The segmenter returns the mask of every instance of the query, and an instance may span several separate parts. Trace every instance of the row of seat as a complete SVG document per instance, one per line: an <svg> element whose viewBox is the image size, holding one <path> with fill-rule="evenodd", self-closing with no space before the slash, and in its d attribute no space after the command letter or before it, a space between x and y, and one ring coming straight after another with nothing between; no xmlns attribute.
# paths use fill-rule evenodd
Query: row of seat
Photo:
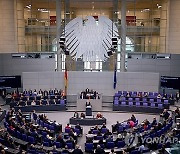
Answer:
<svg viewBox="0 0 180 154"><path fill-rule="evenodd" d="M164 107L165 106L161 103L154 103L140 102L127 102L123 101L121 102L117 100L114 101L114 106L132 106L141 107L139 106L147 107L158 108L163 109Z"/></svg>
<svg viewBox="0 0 180 154"><path fill-rule="evenodd" d="M116 97L115 95L114 100L127 101L131 101L140 102L138 101L147 102L151 102L164 103L168 104L169 102L169 100L167 99L159 99L149 98L145 98L131 97Z"/></svg>

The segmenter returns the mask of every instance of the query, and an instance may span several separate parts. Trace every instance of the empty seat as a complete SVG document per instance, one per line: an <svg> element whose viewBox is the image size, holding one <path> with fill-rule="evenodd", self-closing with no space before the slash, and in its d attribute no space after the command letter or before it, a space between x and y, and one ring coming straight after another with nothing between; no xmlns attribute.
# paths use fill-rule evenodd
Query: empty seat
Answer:
<svg viewBox="0 0 180 154"><path fill-rule="evenodd" d="M118 100L114 100L114 105L118 106L119 105L119 101Z"/></svg>
<svg viewBox="0 0 180 154"><path fill-rule="evenodd" d="M151 107L155 107L155 103L151 103Z"/></svg>
<svg viewBox="0 0 180 154"><path fill-rule="evenodd" d="M133 106L133 102L129 102L129 106Z"/></svg>
<svg viewBox="0 0 180 154"><path fill-rule="evenodd" d="M148 104L149 103L144 102L143 101L143 106L146 106L147 108Z"/></svg>
<svg viewBox="0 0 180 154"><path fill-rule="evenodd" d="M153 99L148 100L152 103L153 101L154 103L154 99Z"/></svg>
<svg viewBox="0 0 180 154"><path fill-rule="evenodd" d="M124 105L122 106L126 105L126 102L122 101L124 102L121 102L121 105Z"/></svg>
<svg viewBox="0 0 180 154"><path fill-rule="evenodd" d="M94 148L93 143L85 143L85 152L93 153L94 150L92 149Z"/></svg>
<svg viewBox="0 0 180 154"><path fill-rule="evenodd" d="M140 102L136 102L136 106L140 106Z"/></svg>
<svg viewBox="0 0 180 154"><path fill-rule="evenodd" d="M158 104L158 108L163 109L163 104Z"/></svg>
<svg viewBox="0 0 180 154"><path fill-rule="evenodd" d="M115 147L115 143L113 142L107 142L107 145L106 145L108 149L113 149Z"/></svg>
<svg viewBox="0 0 180 154"><path fill-rule="evenodd" d="M118 141L117 144L118 149L119 148L123 148L125 146L125 142L123 141Z"/></svg>
<svg viewBox="0 0 180 154"><path fill-rule="evenodd" d="M128 98L128 101L133 101L133 98Z"/></svg>

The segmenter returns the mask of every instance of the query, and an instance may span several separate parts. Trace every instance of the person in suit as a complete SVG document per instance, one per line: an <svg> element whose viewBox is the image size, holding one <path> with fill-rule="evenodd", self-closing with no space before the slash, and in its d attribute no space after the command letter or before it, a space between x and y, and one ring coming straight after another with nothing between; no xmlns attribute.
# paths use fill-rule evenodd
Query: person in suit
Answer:
<svg viewBox="0 0 180 154"><path fill-rule="evenodd" d="M170 115L167 110L168 109L164 109L163 113L159 116L163 117L166 121L168 119Z"/></svg>
<svg viewBox="0 0 180 154"><path fill-rule="evenodd" d="M79 118L79 115L77 111L76 110L73 117L75 118Z"/></svg>
<svg viewBox="0 0 180 154"><path fill-rule="evenodd" d="M83 154L82 150L81 150L79 145L76 145L76 147L73 151L72 154Z"/></svg>
<svg viewBox="0 0 180 154"><path fill-rule="evenodd" d="M177 103L178 103L180 96L179 92L177 92L176 95L176 99Z"/></svg>
<svg viewBox="0 0 180 154"><path fill-rule="evenodd" d="M102 149L100 145L97 145L97 147L95 151L95 154L105 154L105 152L103 148Z"/></svg>

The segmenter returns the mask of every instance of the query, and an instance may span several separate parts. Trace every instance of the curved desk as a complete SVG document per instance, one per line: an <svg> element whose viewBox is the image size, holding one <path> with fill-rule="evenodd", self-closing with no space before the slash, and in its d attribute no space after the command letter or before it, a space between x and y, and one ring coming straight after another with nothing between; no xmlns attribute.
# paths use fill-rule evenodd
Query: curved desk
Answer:
<svg viewBox="0 0 180 154"><path fill-rule="evenodd" d="M96 119L98 118L83 118L85 119L77 118L70 118L70 124L76 125L77 124L90 126L95 125L103 125L101 124L106 123L106 118Z"/></svg>

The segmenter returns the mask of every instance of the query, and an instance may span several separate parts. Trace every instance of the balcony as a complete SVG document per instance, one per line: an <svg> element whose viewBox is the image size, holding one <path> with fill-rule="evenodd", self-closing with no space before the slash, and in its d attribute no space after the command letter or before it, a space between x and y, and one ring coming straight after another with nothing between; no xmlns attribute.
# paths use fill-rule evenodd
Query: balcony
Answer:
<svg viewBox="0 0 180 154"><path fill-rule="evenodd" d="M160 27L158 26L149 27L147 26L127 26L127 35L146 35L144 34L149 35L147 34L159 35L160 33ZM26 26L25 29L25 33L28 34L49 34L56 35L56 26L36 26L32 25L30 26ZM119 28L119 33L121 30L121 26L117 27Z"/></svg>

